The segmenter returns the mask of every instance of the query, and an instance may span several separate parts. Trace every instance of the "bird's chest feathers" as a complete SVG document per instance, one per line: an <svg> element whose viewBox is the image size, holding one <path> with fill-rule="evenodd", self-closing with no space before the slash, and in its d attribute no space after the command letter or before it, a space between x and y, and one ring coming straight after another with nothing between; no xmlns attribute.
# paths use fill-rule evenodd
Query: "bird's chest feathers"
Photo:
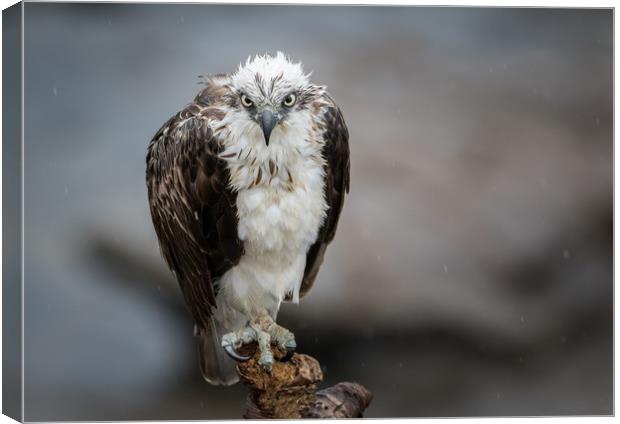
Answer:
<svg viewBox="0 0 620 424"><path fill-rule="evenodd" d="M285 172L286 176L275 184L259 184L238 192L237 201L238 219L238 236L243 241L246 254L270 260L271 256L275 260L283 260L292 255L306 254L308 248L316 239L326 213L326 204L323 193L323 170L321 164L310 161L306 163L298 163L294 166L288 166Z"/></svg>
<svg viewBox="0 0 620 424"><path fill-rule="evenodd" d="M243 242L244 254L238 266L230 270L229 287L233 298L263 305L271 305L268 309L276 312L279 304L287 293L292 293L294 302L299 302L299 290L305 266L307 251L317 238L319 230L325 218L327 206L323 193L323 169L320 163L310 162L296 166L289 166L292 182L286 177L288 184L280 182L276 184L263 183L241 190L237 194L238 236Z"/></svg>
<svg viewBox="0 0 620 424"><path fill-rule="evenodd" d="M237 266L232 268L222 279L228 299L259 304L273 303L275 310L287 292L292 292L294 301L298 301L299 290L305 267L307 251L317 238L319 230L326 216L327 204L324 195L324 170L325 162L321 154L323 142L308 122L289 126L286 131L276 128L272 134L269 146L265 145L262 132L252 127L237 127L239 123L231 122L224 137L224 148L219 157L226 160L230 173L230 185L237 193L238 238L243 241L244 254Z"/></svg>
<svg viewBox="0 0 620 424"><path fill-rule="evenodd" d="M320 226L325 218L327 206L324 196L324 160L321 154L323 139L314 128L309 114L284 128L278 127L273 131L269 147L265 144L262 132L255 126L236 128L236 122L230 125L231 131L225 141L225 149L219 156L226 159L230 172L230 184L237 192L238 236L243 242L246 256L282 261L293 255L306 254L308 248L316 240Z"/></svg>

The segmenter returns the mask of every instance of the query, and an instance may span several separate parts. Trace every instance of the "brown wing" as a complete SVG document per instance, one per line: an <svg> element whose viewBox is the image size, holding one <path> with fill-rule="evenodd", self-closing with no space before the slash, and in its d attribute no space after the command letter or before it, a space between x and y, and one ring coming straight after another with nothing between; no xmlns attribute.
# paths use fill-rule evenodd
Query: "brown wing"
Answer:
<svg viewBox="0 0 620 424"><path fill-rule="evenodd" d="M242 243L237 236L236 194L228 188L229 174L224 162L216 156L221 148L208 124L209 119L206 96L200 97L195 102L167 121L150 142L147 157L147 184L151 214L163 256L179 282L183 295L199 329L207 328L217 292L214 281L229 269L238 263L243 251Z"/></svg>
<svg viewBox="0 0 620 424"><path fill-rule="evenodd" d="M322 262L327 245L333 240L344 201L345 193L349 193L350 158L349 160L348 129L340 110L328 95L326 99L330 106L327 107L324 116L325 131L324 136L326 141L322 154L326 161L325 170L325 196L328 205L327 216L320 230L317 240L308 251L305 270L300 292L300 297L306 294L312 286Z"/></svg>

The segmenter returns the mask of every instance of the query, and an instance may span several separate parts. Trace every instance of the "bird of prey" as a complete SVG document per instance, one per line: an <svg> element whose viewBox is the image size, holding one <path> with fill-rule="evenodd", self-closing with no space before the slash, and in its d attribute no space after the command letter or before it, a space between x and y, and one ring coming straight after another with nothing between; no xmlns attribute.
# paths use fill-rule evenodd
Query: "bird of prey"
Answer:
<svg viewBox="0 0 620 424"><path fill-rule="evenodd" d="M275 55L252 56L233 73L208 76L205 86L190 104L167 121L155 135L148 146L146 176L150 209L162 255L178 281L186 303L195 321L195 335L199 338L200 366L204 379L213 384L233 384L238 380L233 359L248 360L236 351L243 344L256 341L260 352L259 363L268 372L274 361L271 344L287 350L289 358L296 346L294 334L274 322L282 301L298 302L312 287L329 243L333 240L346 193L349 189L349 159L348 130L340 110L323 86L312 84L300 65L279 52Z"/></svg>

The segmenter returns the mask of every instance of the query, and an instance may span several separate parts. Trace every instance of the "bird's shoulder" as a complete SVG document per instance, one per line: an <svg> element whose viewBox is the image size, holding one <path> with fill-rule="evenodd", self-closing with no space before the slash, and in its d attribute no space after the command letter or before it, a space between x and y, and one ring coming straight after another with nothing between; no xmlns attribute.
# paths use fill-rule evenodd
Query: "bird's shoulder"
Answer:
<svg viewBox="0 0 620 424"><path fill-rule="evenodd" d="M193 101L176 113L164 123L151 139L147 151L147 174L157 174L163 164L168 168L173 164L181 161L186 165L190 157L196 160L202 157L217 157L223 148L215 134L214 129L226 114L227 108L234 107L237 100L228 85L223 82L223 76L216 75L209 78L204 88L194 97Z"/></svg>

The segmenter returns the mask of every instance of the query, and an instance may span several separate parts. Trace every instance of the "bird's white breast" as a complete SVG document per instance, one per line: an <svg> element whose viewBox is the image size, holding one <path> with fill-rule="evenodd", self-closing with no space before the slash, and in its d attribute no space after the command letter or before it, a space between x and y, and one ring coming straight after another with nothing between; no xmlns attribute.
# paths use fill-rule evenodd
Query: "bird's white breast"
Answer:
<svg viewBox="0 0 620 424"><path fill-rule="evenodd" d="M300 174L299 182L291 191L280 188L257 187L238 193L237 204L239 221L237 234L244 244L245 253L240 265L250 267L256 278L255 283L266 289L280 300L290 291L297 293L303 276L307 251L317 238L319 228L325 215L325 205L322 188L305 184Z"/></svg>
<svg viewBox="0 0 620 424"><path fill-rule="evenodd" d="M229 161L231 183L237 191L238 236L243 242L244 253L238 265L229 270L222 278L220 285L224 301L242 310L264 307L274 315L288 292L293 293L293 301L297 302L304 271L307 251L317 238L319 230L326 216L327 204L324 197L324 163L320 155L321 144L314 142L307 135L299 141L300 134L290 131L279 136L268 148L257 144L239 144L234 147L240 151L251 148L248 158L243 151L240 157L242 162ZM304 143L303 148L295 148L295 143Z"/></svg>

